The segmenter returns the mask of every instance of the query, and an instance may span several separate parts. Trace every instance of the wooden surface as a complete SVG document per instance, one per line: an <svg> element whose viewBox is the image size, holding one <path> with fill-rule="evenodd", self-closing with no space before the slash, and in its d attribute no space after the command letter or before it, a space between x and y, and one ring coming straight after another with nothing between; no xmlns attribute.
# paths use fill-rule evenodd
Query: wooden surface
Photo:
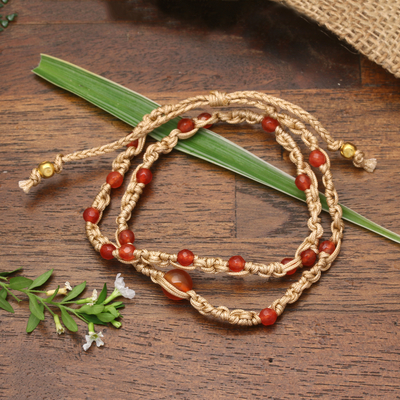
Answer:
<svg viewBox="0 0 400 400"><path fill-rule="evenodd" d="M33 1L10 0L1 13L19 12L18 19L0 34L0 109L2 126L0 154L1 271L23 267L25 276L33 278L50 268L56 269L47 289L68 281L75 285L86 279L88 295L106 282L111 288L119 271L138 295L126 305L122 329L104 328L106 347L82 351L86 327L80 323L78 333L57 336L50 316L30 336L24 332L29 313L28 302L11 302L16 311L14 316L0 309L0 399L399 399L400 246L346 222L342 252L332 267L296 304L289 306L274 327L239 328L200 316L187 302L176 303L167 299L150 280L116 261L103 261L86 239L81 213L89 206L109 170L115 154L66 165L63 173L35 188L26 196L18 187L18 181L27 178L32 167L52 156L107 143L129 133L128 126L88 103L34 76L30 71L38 64L40 52L60 57L139 92L160 103L170 103L211 90L259 90L293 102L314 114L335 137L352 141L380 162L374 175L355 169L337 154L332 154L332 171L341 202L387 228L400 232L400 129L400 82L328 33L293 12L266 1L127 1L73 0ZM238 254L251 261L268 262L291 256L307 233L305 205L265 187L217 167L174 151L161 159L154 168L155 178L146 190L131 221L137 247L174 252L186 247L200 255L225 257ZM266 282L256 278L237 279L192 272L195 289L214 304L259 311L283 293L299 274ZM292 175L295 171L285 151L258 127L217 125L215 130ZM100 227L112 238L122 187L115 194ZM324 229L329 229L329 217L322 215Z"/></svg>

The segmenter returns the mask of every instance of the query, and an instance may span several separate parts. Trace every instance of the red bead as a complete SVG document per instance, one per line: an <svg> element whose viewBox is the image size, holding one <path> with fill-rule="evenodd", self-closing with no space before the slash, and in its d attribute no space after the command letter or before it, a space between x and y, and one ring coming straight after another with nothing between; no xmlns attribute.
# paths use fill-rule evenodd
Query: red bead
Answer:
<svg viewBox="0 0 400 400"><path fill-rule="evenodd" d="M311 179L305 174L301 174L296 177L295 183L298 189L304 191L310 188L311 184Z"/></svg>
<svg viewBox="0 0 400 400"><path fill-rule="evenodd" d="M279 122L276 120L270 117L265 117L262 121L262 127L266 132L271 133L275 132L276 128L279 126Z"/></svg>
<svg viewBox="0 0 400 400"><path fill-rule="evenodd" d="M112 253L116 248L113 244L105 244L101 246L100 253L101 257L107 260L111 260L114 257Z"/></svg>
<svg viewBox="0 0 400 400"><path fill-rule="evenodd" d="M182 250L178 253L177 258L178 263L182 265L183 266L188 266L193 263L194 257L194 253L189 250L186 249Z"/></svg>
<svg viewBox="0 0 400 400"><path fill-rule="evenodd" d="M83 217L86 222L91 222L95 224L99 220L100 214L98 210L92 207L90 207L85 210L83 214Z"/></svg>
<svg viewBox="0 0 400 400"><path fill-rule="evenodd" d="M335 250L336 247L334 243L328 240L322 242L319 247L319 252L324 252L330 254L332 254Z"/></svg>
<svg viewBox="0 0 400 400"><path fill-rule="evenodd" d="M167 272L164 276L166 280L179 290L183 292L186 292L192 289L193 283L190 275L185 271L178 269L174 269ZM177 300L178 301L182 299L171 294L163 288L164 294L169 298L173 300Z"/></svg>
<svg viewBox="0 0 400 400"><path fill-rule="evenodd" d="M112 188L117 188L121 186L123 182L123 178L122 174L116 171L113 171L109 173L106 179L106 181L111 187Z"/></svg>
<svg viewBox="0 0 400 400"><path fill-rule="evenodd" d="M316 253L313 250L309 249L304 251L300 254L303 266L311 267L312 266L315 264L317 257Z"/></svg>
<svg viewBox="0 0 400 400"><path fill-rule="evenodd" d="M130 230L124 230L120 232L118 236L119 242L121 245L129 243L134 243L135 237L134 233Z"/></svg>
<svg viewBox="0 0 400 400"><path fill-rule="evenodd" d="M137 139L133 141L129 143L128 143L126 147L133 147L137 148L138 146L138 139Z"/></svg>
<svg viewBox="0 0 400 400"><path fill-rule="evenodd" d="M326 160L326 158L324 154L319 150L315 150L311 152L309 158L309 163L314 167L319 167L324 164L325 164Z"/></svg>
<svg viewBox="0 0 400 400"><path fill-rule="evenodd" d="M261 320L261 323L266 326L273 325L275 322L278 316L274 309L269 308L265 308L260 312L259 316Z"/></svg>
<svg viewBox="0 0 400 400"><path fill-rule="evenodd" d="M240 256L234 256L230 258L228 262L229 269L234 272L239 272L243 270L245 265L245 260Z"/></svg>
<svg viewBox="0 0 400 400"><path fill-rule="evenodd" d="M191 119L185 118L183 119L181 119L178 123L177 128L183 133L189 132L195 128L194 123Z"/></svg>
<svg viewBox="0 0 400 400"><path fill-rule="evenodd" d="M119 249L119 255L121 258L122 259L126 261L130 261L134 259L135 258L134 256L135 246L134 246L131 244L123 244Z"/></svg>
<svg viewBox="0 0 400 400"><path fill-rule="evenodd" d="M207 113L202 113L196 118L199 120L205 121L211 118L211 114ZM209 128L213 125L212 124L208 124L203 127L207 129Z"/></svg>
<svg viewBox="0 0 400 400"><path fill-rule="evenodd" d="M139 169L136 175L137 181L139 183L147 184L151 182L153 177L152 173L149 169L145 168L140 168L142 169Z"/></svg>
<svg viewBox="0 0 400 400"><path fill-rule="evenodd" d="M293 258L284 258L281 262L281 264L285 265L294 260ZM293 268L295 269L286 272L286 275L291 275L295 273L297 269L298 268Z"/></svg>

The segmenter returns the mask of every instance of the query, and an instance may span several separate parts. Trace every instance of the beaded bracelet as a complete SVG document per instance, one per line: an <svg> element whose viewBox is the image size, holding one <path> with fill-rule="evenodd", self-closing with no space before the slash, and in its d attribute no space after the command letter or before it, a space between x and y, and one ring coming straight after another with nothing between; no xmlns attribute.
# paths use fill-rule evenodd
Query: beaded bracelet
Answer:
<svg viewBox="0 0 400 400"><path fill-rule="evenodd" d="M345 158L352 159L355 166L372 172L377 164L375 159L365 159L363 153L352 144L334 140L315 118L299 107L283 100L261 93L252 91L225 93L214 91L209 94L189 98L174 105L165 105L154 110L143 119L130 134L113 143L64 156L60 154L55 157L54 162L44 162L32 170L29 180L19 182L19 186L27 193L43 179L61 172L64 163L108 153L127 146L113 161L112 168L91 207L84 211L83 217L86 222L86 234L93 247L106 261L115 258L124 264L129 264L160 286L168 297L175 300L188 299L194 308L204 315L210 315L233 324L250 326L259 324L272 325L288 304L297 301L303 291L319 280L322 271L327 271L339 253L343 234L342 210L338 203L338 196L333 184L329 159L325 151L319 147L317 138L306 127L305 122L326 142L330 151L340 151ZM166 154L172 151L179 139L186 139L192 136L201 128L208 128L220 120L233 124L245 122L252 124L261 123L262 128L269 133L275 133L276 139L289 153L289 158L297 167L296 187L305 192L310 217L307 222L310 233L298 247L293 258L285 258L280 262L265 264L246 261L240 256L234 256L227 260L219 258L201 257L186 249L176 254L134 248L135 235L128 227L128 222L143 190L152 180L151 167L161 154ZM291 285L282 297L260 312L237 309L231 311L225 306L215 307L193 290L191 276L185 271L198 269L211 274L225 273L232 276L244 276L257 273L261 278L280 277L293 274L297 268L312 267L303 272L299 280ZM204 113L193 119L181 119L176 128L160 141L148 146L143 157L143 163L137 166L121 201L121 211L116 221L118 225L113 243L101 233L98 225L104 210L110 202L111 189L120 187L131 163L131 159L142 151L147 134L156 128L182 114L199 107L226 107L239 104L250 106L262 111L258 112L247 109L235 109L231 111L217 111L212 114ZM322 209L315 175L309 164L321 171L329 212L332 218L330 239L319 243L323 233L319 215ZM308 164L290 133L298 135L311 151ZM168 267L175 267L166 273L161 270Z"/></svg>

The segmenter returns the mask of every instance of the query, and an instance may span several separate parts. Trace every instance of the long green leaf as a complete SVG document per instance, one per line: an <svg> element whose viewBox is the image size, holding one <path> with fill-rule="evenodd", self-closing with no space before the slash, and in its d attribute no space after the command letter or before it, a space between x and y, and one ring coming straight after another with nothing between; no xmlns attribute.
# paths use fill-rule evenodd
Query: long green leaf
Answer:
<svg viewBox="0 0 400 400"><path fill-rule="evenodd" d="M49 279L53 272L53 269L51 269L40 276L34 280L32 284L29 287L29 289L33 289L34 288L39 287L42 285Z"/></svg>
<svg viewBox="0 0 400 400"><path fill-rule="evenodd" d="M78 327L75 321L68 312L63 306L60 306L62 320L67 329L72 332L76 332L78 331Z"/></svg>
<svg viewBox="0 0 400 400"><path fill-rule="evenodd" d="M27 323L26 332L29 333L30 333L36 329L36 328L40 322L40 318L39 320L33 313L31 313ZM39 307L42 313L44 312L44 306L42 303L38 303Z"/></svg>
<svg viewBox="0 0 400 400"><path fill-rule="evenodd" d="M33 70L34 73L50 82L83 98L132 126L140 122L143 116L159 106L158 104L139 94L107 79L65 61L46 55L42 54L39 66ZM213 163L280 191L301 201L305 201L305 194L294 185L294 178L237 145L207 129L200 129L196 135L189 139L179 142L175 148L181 151ZM343 218L357 225L361 226L400 244L400 235L382 227L341 204L343 211ZM153 138L160 140L176 127L179 118L172 120L150 133ZM328 212L328 208L324 194L320 194L323 209Z"/></svg>
<svg viewBox="0 0 400 400"><path fill-rule="evenodd" d="M43 320L45 319L44 314L44 308L39 305L36 298L33 294L28 293L29 301L29 308L32 314L34 314L36 318L40 319L38 320Z"/></svg>
<svg viewBox="0 0 400 400"><path fill-rule="evenodd" d="M12 307L8 301L6 300L1 296L0 299L0 308L1 308L9 312L14 313L14 311Z"/></svg>
<svg viewBox="0 0 400 400"><path fill-rule="evenodd" d="M82 293L86 286L86 281L84 281L84 282L80 284L73 288L71 292L60 302L63 303L64 303L73 299L78 296Z"/></svg>
<svg viewBox="0 0 400 400"><path fill-rule="evenodd" d="M14 277L10 279L10 288L16 290L22 289L27 287L33 283L34 282L30 279L20 276L18 277Z"/></svg>

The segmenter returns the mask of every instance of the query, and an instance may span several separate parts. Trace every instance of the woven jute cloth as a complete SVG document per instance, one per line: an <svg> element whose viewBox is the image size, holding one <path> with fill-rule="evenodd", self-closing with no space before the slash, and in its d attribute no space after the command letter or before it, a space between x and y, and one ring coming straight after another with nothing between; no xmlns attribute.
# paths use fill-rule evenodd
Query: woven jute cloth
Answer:
<svg viewBox="0 0 400 400"><path fill-rule="evenodd" d="M376 63L381 65L400 79L400 0L395 0L273 0L292 8L325 26L341 38L345 40L360 52Z"/></svg>

